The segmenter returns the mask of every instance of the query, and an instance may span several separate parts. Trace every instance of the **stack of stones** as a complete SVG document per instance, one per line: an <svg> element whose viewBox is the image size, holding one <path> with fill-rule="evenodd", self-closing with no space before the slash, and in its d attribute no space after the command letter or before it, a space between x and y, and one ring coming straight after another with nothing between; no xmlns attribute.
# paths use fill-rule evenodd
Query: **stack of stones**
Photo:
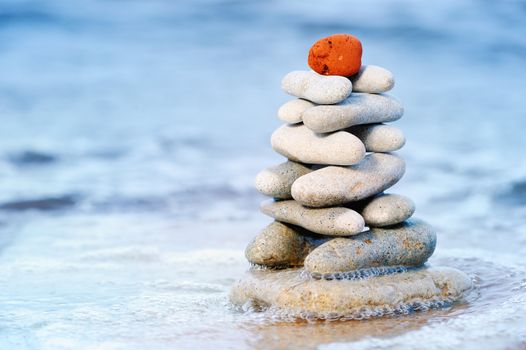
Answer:
<svg viewBox="0 0 526 350"><path fill-rule="evenodd" d="M400 180L405 170L404 160L392 152L399 150L406 142L401 129L383 123L396 121L403 116L403 106L393 97L383 94L394 87L394 77L388 70L377 66L363 66L352 79L340 76L324 76L311 71L297 71L287 74L282 81L282 87L287 93L299 98L284 104L278 111L278 117L286 123L272 134L271 143L274 150L287 158L286 162L262 171L256 178L256 189L273 199L263 202L261 211L276 220L261 232L247 248L246 257L254 265L275 268L302 266L313 276L328 278L403 269L422 265L433 253L436 242L436 235L429 225L419 220L408 220L416 210L413 202L405 196L383 192Z"/></svg>
<svg viewBox="0 0 526 350"><path fill-rule="evenodd" d="M272 134L271 143L274 150L288 159L284 162L262 171L256 178L256 190L271 198L261 204L261 211L275 220L260 232L246 249L246 257L254 267L233 289L231 299L235 304L256 303L304 313L346 315L352 310L366 306L393 307L425 300L454 300L470 287L470 280L460 271L447 268L420 268L434 252L437 237L431 226L420 220L411 218L415 210L414 201L402 195L384 192L400 180L405 171L405 161L394 153L405 145L405 138L402 130L389 124L401 118L404 110L400 102L385 93L394 87L394 78L391 72L378 66L359 65L359 71L351 76L324 75L311 71L294 71L283 77L282 87L285 92L297 98L284 104L278 111L278 117L285 123ZM392 299L393 288L385 290L384 283L394 283L400 289L398 298ZM356 278L370 277L367 283Z"/></svg>

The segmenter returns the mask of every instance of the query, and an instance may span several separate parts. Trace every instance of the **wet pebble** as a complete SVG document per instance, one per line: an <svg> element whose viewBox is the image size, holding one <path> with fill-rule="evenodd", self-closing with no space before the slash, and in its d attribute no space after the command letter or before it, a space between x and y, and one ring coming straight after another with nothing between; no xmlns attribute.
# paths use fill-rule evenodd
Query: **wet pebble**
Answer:
<svg viewBox="0 0 526 350"><path fill-rule="evenodd" d="M305 269L312 274L325 274L345 272L366 268L392 266L419 266L426 262L434 251L436 244L436 235L431 226L420 220L412 219L401 224L387 228L373 228L358 235L347 238L336 238L325 243L312 251L305 259Z"/></svg>

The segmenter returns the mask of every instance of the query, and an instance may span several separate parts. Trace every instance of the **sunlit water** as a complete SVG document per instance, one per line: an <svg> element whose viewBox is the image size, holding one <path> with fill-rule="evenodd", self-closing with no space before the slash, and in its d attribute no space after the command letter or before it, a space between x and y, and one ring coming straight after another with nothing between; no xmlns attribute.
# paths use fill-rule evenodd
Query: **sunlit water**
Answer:
<svg viewBox="0 0 526 350"><path fill-rule="evenodd" d="M442 1L438 4L415 1L316 2L312 1L85 1L51 0L43 2L16 0L0 2L0 194L0 349L40 348L44 349L247 348L327 349L414 348L513 349L526 347L526 137L525 97L526 93L526 4L522 1ZM393 94L403 102L407 113L399 123L409 141L400 153L407 161L407 174L394 190L412 197L417 205L417 216L431 222L438 229L439 243L431 262L459 268L472 276L477 288L464 301L445 309L366 321L314 323L284 322L267 313L242 313L231 308L226 297L231 284L249 267L242 254L246 243L270 220L258 212L260 197L251 186L257 171L281 160L270 148L269 135L278 124L276 109L288 99L279 89L280 78L290 70L306 68L306 51L317 38L337 32L351 32L363 39L365 63L382 65L395 73L398 82Z"/></svg>

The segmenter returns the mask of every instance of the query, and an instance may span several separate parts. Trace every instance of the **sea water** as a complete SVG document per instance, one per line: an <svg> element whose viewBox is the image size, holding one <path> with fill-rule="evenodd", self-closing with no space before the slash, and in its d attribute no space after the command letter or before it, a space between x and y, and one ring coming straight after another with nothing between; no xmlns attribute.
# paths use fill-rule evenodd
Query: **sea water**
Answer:
<svg viewBox="0 0 526 350"><path fill-rule="evenodd" d="M286 1L168 0L134 1L5 0L0 2L0 349L268 349L276 348L299 349L419 349L424 348L507 349L526 348L526 137L525 97L526 93L526 7L523 1L450 0L437 3L418 1ZM391 191L411 196L417 207L416 215L436 226L439 244L429 264L455 267L469 274L476 288L462 301L444 308L361 321L333 322L284 321L271 312L240 312L228 304L229 286L249 267L242 253L248 241L271 220L257 210L262 197L252 188L256 172L282 160L269 148L270 133L280 124L275 115L280 105L290 99L280 89L280 78L291 70L306 69L307 50L317 38L340 32L356 34L364 44L364 63L384 66L397 76L393 95L403 102L407 113L398 123L409 141L399 153L407 162L406 176Z"/></svg>

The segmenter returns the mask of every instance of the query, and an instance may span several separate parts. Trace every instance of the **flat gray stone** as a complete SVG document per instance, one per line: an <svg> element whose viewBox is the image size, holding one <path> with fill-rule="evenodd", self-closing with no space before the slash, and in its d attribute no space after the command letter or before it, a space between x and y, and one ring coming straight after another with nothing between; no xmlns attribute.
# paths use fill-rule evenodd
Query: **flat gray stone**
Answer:
<svg viewBox="0 0 526 350"><path fill-rule="evenodd" d="M287 74L283 79L281 83L282 89L287 93L293 96L311 101L318 104L335 104L341 102L351 94L352 90L352 83L348 78L339 76L326 76L318 74L312 71L294 71Z"/></svg>
<svg viewBox="0 0 526 350"><path fill-rule="evenodd" d="M271 140L271 144L273 149L290 160L304 163L313 164L350 165L360 162L365 157L365 147L359 138L348 132L342 131L329 134L317 134L302 124L290 125L285 124L277 129L272 135Z"/></svg>
<svg viewBox="0 0 526 350"><path fill-rule="evenodd" d="M358 164L346 167L328 166L299 177L293 184L291 189L292 197L303 205L311 207L323 207L334 206L360 200L380 193L398 182L405 172L405 163L403 159L393 154L375 153L370 153Z"/></svg>
<svg viewBox="0 0 526 350"><path fill-rule="evenodd" d="M279 201L267 200L262 203L261 210L264 214L268 215L279 221L288 223L300 226L312 232L325 235L338 236L346 236L358 234L364 230L364 219L356 211L342 207L338 207L315 209L302 206L299 202L292 200Z"/></svg>
<svg viewBox="0 0 526 350"><path fill-rule="evenodd" d="M358 319L404 313L447 305L464 297L472 287L472 282L466 274L456 269L436 266L418 269L405 272L364 279L344 280L316 280L304 275L301 269L290 269L278 271L260 270L249 270L243 278L233 285L229 297L232 304L243 308L252 307L257 310L272 310L277 317L289 318L323 319Z"/></svg>
<svg viewBox="0 0 526 350"><path fill-rule="evenodd" d="M300 177L312 171L310 168L302 164L290 161L285 162L280 164L266 169L260 172L256 177L255 184L256 189L261 193L268 196L281 199L291 199L291 187L294 181Z"/></svg>
<svg viewBox="0 0 526 350"><path fill-rule="evenodd" d="M387 228L372 228L357 235L345 238L336 238L321 245L312 251L305 259L304 265L306 270L311 274L318 275L341 273L362 269L378 267L401 266L405 267L422 266L433 253L436 245L436 234L432 227L421 220L411 219L401 224Z"/></svg>
<svg viewBox="0 0 526 350"><path fill-rule="evenodd" d="M387 92L393 88L395 84L395 80L393 74L385 68L373 65L363 65L358 73L351 78L353 85L353 92L374 93L374 94Z"/></svg>
<svg viewBox="0 0 526 350"><path fill-rule="evenodd" d="M254 264L276 268L302 266L305 258L314 248L327 241L327 238L309 232L300 228L274 221L261 231L246 248L245 255L248 261Z"/></svg>
<svg viewBox="0 0 526 350"><path fill-rule="evenodd" d="M278 117L283 121L289 124L294 124L298 123L302 121L302 115L305 110L317 105L307 100L300 99L296 99L287 102L279 108L278 113Z"/></svg>
<svg viewBox="0 0 526 350"><path fill-rule="evenodd" d="M367 201L363 208L359 211L363 217L367 226L374 227L383 227L404 222L414 214L415 210L414 202L408 197L396 194L380 194Z"/></svg>
<svg viewBox="0 0 526 350"><path fill-rule="evenodd" d="M358 125L350 127L347 131L353 134L359 138L365 146L367 152L382 152L380 153L396 151L400 149L404 146L406 139L401 129L393 126L382 124L365 124L363 125Z"/></svg>
<svg viewBox="0 0 526 350"><path fill-rule="evenodd" d="M390 122L400 119L402 117L404 110L400 102L388 95L381 95L362 93L353 93L350 97L338 105L326 106L316 106L305 110L302 114L303 123L309 128L317 133L325 133L343 129L350 127L354 125Z"/></svg>

